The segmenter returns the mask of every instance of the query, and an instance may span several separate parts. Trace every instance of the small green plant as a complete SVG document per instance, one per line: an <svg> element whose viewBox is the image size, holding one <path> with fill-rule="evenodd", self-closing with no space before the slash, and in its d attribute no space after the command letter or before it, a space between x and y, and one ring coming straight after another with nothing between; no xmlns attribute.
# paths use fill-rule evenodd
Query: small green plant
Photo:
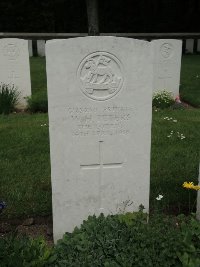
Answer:
<svg viewBox="0 0 200 267"><path fill-rule="evenodd" d="M16 233L15 233L5 238L0 238L0 266L3 267L44 267L51 254L51 249L49 249L42 238L32 239L28 237L25 236L17 237Z"/></svg>
<svg viewBox="0 0 200 267"><path fill-rule="evenodd" d="M15 107L18 102L19 97L19 93L14 85L5 84L1 83L0 86L0 114L8 114L14 111Z"/></svg>
<svg viewBox="0 0 200 267"><path fill-rule="evenodd" d="M182 220L180 227L182 235L182 244L183 248L182 251L178 252L177 254L181 262L183 267L195 267L200 266L200 222L196 220L195 215L196 214L192 214L186 219L188 220ZM183 215L178 216L183 218Z"/></svg>
<svg viewBox="0 0 200 267"><path fill-rule="evenodd" d="M45 113L48 112L48 107L47 92L44 90L40 90L42 91L37 92L27 99L28 103L28 108L31 112L35 113L37 112L41 112Z"/></svg>
<svg viewBox="0 0 200 267"><path fill-rule="evenodd" d="M152 103L153 107L162 109L167 108L171 106L175 103L175 100L172 93L165 90L161 91L160 91L153 93L153 101Z"/></svg>

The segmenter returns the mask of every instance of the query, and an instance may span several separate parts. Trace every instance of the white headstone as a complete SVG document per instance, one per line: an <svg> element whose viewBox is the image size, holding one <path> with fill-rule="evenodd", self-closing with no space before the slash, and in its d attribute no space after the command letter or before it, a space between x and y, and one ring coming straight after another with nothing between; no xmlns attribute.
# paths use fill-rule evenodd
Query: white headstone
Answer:
<svg viewBox="0 0 200 267"><path fill-rule="evenodd" d="M175 97L179 95L180 75L181 64L182 48L182 41L178 40L170 39L161 39L152 41L154 48L154 81L153 90L154 92L166 90L167 91L172 92L174 97Z"/></svg>
<svg viewBox="0 0 200 267"><path fill-rule="evenodd" d="M200 39L198 39L197 44L197 52L200 52Z"/></svg>
<svg viewBox="0 0 200 267"><path fill-rule="evenodd" d="M84 37L65 40L57 40L47 41L46 50L49 113L51 162L54 235L54 240L60 239L66 231L70 232L90 215L103 213L108 214L113 214L123 210L132 211L138 211L139 204L143 204L147 213L149 211L150 160L152 95L153 69L151 43L134 39L111 37Z"/></svg>
<svg viewBox="0 0 200 267"><path fill-rule="evenodd" d="M31 87L30 74L29 57L28 44L28 40L17 39L13 38L6 38L4 39L0 39L0 83L3 83L13 85L17 88L20 93L19 103L18 104L18 108L26 108L26 97L31 95Z"/></svg>
<svg viewBox="0 0 200 267"><path fill-rule="evenodd" d="M194 39L187 39L186 42L186 53L193 53L194 47Z"/></svg>
<svg viewBox="0 0 200 267"><path fill-rule="evenodd" d="M32 44L32 40L28 40L28 43L29 55L31 58L33 55L33 49Z"/></svg>
<svg viewBox="0 0 200 267"><path fill-rule="evenodd" d="M198 192L197 195L197 207L196 216L199 221L200 221L200 190L196 191ZM199 173L198 184L200 187L200 163L199 166Z"/></svg>
<svg viewBox="0 0 200 267"><path fill-rule="evenodd" d="M38 56L44 57L45 55L45 40L37 40L37 48Z"/></svg>

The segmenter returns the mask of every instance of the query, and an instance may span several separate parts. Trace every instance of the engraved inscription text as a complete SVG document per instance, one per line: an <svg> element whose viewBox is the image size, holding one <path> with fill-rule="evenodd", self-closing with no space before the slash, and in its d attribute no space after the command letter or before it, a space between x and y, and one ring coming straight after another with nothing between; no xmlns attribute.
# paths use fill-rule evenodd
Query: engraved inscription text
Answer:
<svg viewBox="0 0 200 267"><path fill-rule="evenodd" d="M133 111L133 107L115 106L108 106L104 107L67 107L67 118L71 121L72 125L72 134L75 136L100 136L121 135L126 135L130 133L129 126L130 122L129 121L132 117Z"/></svg>

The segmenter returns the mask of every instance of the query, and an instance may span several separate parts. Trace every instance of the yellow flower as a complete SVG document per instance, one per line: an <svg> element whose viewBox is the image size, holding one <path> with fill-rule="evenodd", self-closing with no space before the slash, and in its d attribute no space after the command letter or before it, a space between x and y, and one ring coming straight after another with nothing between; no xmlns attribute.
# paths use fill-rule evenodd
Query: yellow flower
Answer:
<svg viewBox="0 0 200 267"><path fill-rule="evenodd" d="M195 190L200 190L200 186L198 185L197 185L192 188Z"/></svg>
<svg viewBox="0 0 200 267"><path fill-rule="evenodd" d="M184 182L182 186L185 188L190 189L192 189L194 185L193 182Z"/></svg>
<svg viewBox="0 0 200 267"><path fill-rule="evenodd" d="M194 185L194 183L192 182L184 182L182 186L185 188L190 189L196 190L200 190L200 186L198 185Z"/></svg>

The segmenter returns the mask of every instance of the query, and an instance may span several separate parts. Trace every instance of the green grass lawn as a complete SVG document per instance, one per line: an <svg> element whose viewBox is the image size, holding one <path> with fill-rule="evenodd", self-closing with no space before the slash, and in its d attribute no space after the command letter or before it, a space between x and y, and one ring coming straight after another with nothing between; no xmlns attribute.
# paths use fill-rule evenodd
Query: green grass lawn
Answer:
<svg viewBox="0 0 200 267"><path fill-rule="evenodd" d="M154 206L156 201L156 195L160 194L164 195L163 203L169 212L180 210L181 211L187 211L188 205L188 190L182 188L181 186L184 181L192 181L197 183L199 163L200 141L200 109L191 109L189 110L168 110L156 112L153 112L152 131L151 167L151 206ZM192 200L194 201L196 197L196 192L191 192ZM184 135L184 140L179 138L177 132ZM174 119L172 120L165 120L166 117ZM174 134L170 134L172 130Z"/></svg>
<svg viewBox="0 0 200 267"><path fill-rule="evenodd" d="M0 116L0 200L5 200L8 206L1 217L8 218L26 216L51 214L51 192L48 125L48 114L13 114L8 116ZM168 110L153 112L152 135L151 166L151 188L150 205L152 209L158 204L155 199L158 194L163 194L164 198L159 204L164 205L167 212L184 211L188 211L188 191L180 187L184 181L192 181L197 183L199 161L200 127L200 109L188 109L186 110ZM184 56L182 64L181 87L181 95L186 97L185 101L197 106L200 104L199 78L197 76L200 71L200 56ZM31 58L32 83L33 93L46 89L45 62L45 58ZM182 133L186 138L181 140L177 136L177 132ZM164 120L165 117L171 117L178 122ZM196 196L196 192L191 192L192 201L194 201ZM175 131L173 135L169 137L171 131Z"/></svg>
<svg viewBox="0 0 200 267"><path fill-rule="evenodd" d="M0 143L0 198L6 201L8 205L7 211L5 213L5 217L17 217L23 215L38 214L43 215L51 212L51 194L50 171L49 146L48 126L40 126L45 124L48 125L48 119L47 114L25 115L16 114L18 115L0 116L0 139L4 141Z"/></svg>
<svg viewBox="0 0 200 267"><path fill-rule="evenodd" d="M195 107L200 107L200 55L186 55L182 57L181 77L181 82L180 91L181 99L189 104L190 104Z"/></svg>
<svg viewBox="0 0 200 267"><path fill-rule="evenodd" d="M31 77L31 81L32 93L39 92L37 91L43 90L47 90L46 70L46 65L45 58L43 57L31 57L30 59Z"/></svg>
<svg viewBox="0 0 200 267"><path fill-rule="evenodd" d="M45 215L51 213L51 193L50 170L49 147L48 122L48 118L47 114L21 115L12 114L14 115L0 117L0 140L4 140L0 144L0 186L1 190L0 194L0 198L6 201L8 206L4 214L5 218L32 215ZM200 120L200 109L194 109L190 110L162 111L153 112L151 166L151 207L155 206L155 199L158 194L164 194L163 202L168 212L173 212L178 210L185 211L188 209L188 191L180 187L184 181L193 181L197 183L198 168L199 160ZM186 138L181 140L175 134L171 138L167 137L172 130L183 134ZM167 116L176 119L176 123L171 120L163 120ZM193 201L196 196L196 192L191 192Z"/></svg>

